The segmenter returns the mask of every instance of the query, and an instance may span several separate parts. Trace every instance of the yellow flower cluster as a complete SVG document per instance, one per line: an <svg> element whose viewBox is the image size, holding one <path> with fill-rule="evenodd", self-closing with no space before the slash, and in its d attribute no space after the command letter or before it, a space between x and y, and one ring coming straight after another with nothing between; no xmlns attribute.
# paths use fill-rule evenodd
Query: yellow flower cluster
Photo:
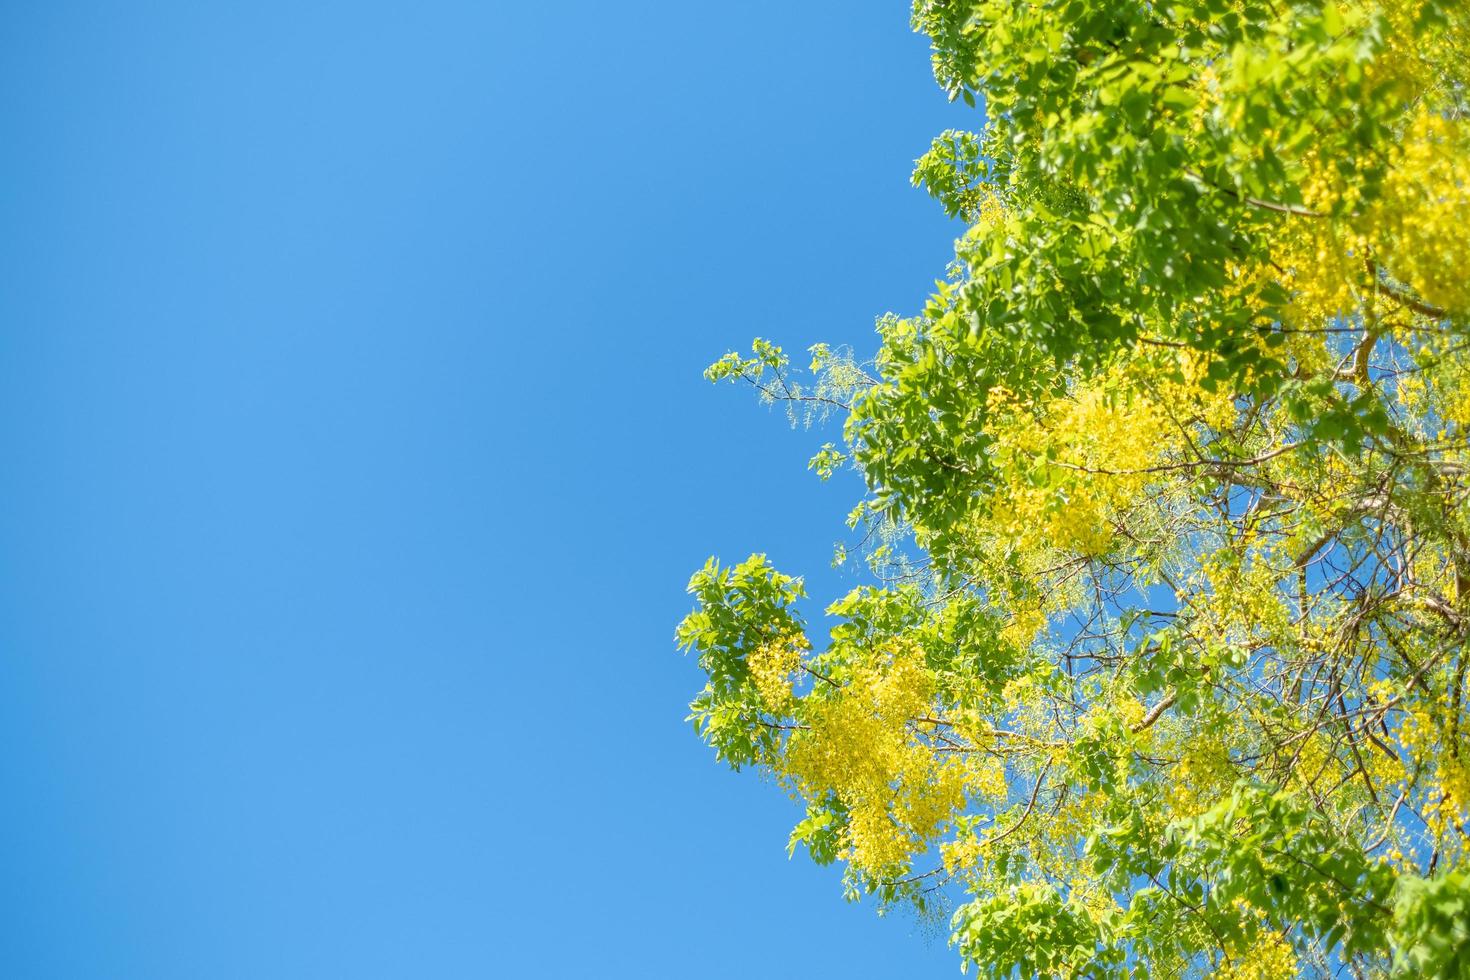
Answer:
<svg viewBox="0 0 1470 980"><path fill-rule="evenodd" d="M978 190L978 206L976 218L972 231L1000 225L1008 220L1009 216L1004 204L991 187L987 186Z"/></svg>
<svg viewBox="0 0 1470 980"><path fill-rule="evenodd" d="M1381 34L1385 49L1367 65L1366 76L1373 85L1386 84L1396 86L1400 92L1422 94L1431 103L1449 101L1470 82L1470 10L1462 4L1448 4L1431 0L1358 0L1353 6L1366 12L1383 15L1387 22ZM1440 23L1438 30L1426 31L1418 28L1431 4Z"/></svg>
<svg viewBox="0 0 1470 980"><path fill-rule="evenodd" d="M1394 392L1404 411L1406 428L1411 428L1419 438L1440 443L1445 447L1446 459L1462 462L1466 457L1465 431L1470 430L1470 364L1463 358L1455 356L1455 349L1461 342L1460 336L1454 333L1443 336L1425 336L1414 355L1420 369L1398 379Z"/></svg>
<svg viewBox="0 0 1470 980"><path fill-rule="evenodd" d="M809 642L801 634L792 634L763 644L747 656L747 665L762 700L767 708L778 715L789 715L795 703L793 680L801 662L802 652L809 648Z"/></svg>
<svg viewBox="0 0 1470 980"><path fill-rule="evenodd" d="M1344 228L1337 222L1329 219L1296 218L1285 221L1276 238L1274 261L1284 269L1284 282L1293 290L1287 316L1297 328L1316 329L1323 321L1351 314L1362 305L1361 287L1366 278L1365 256L1370 248L1367 237ZM1333 189L1326 185L1325 178L1314 176L1304 182L1304 196L1310 205L1324 212L1330 210ZM1313 337L1297 339L1290 352L1300 360L1304 353L1309 359L1308 366L1318 370L1326 353L1325 345Z"/></svg>
<svg viewBox="0 0 1470 980"><path fill-rule="evenodd" d="M1118 557L1122 551L1151 549L1166 540L1169 526L1189 504L1183 492L1191 472L1174 464L1190 460L1212 432L1233 428L1239 410L1233 391L1206 391L1199 383L1210 369L1210 354L1141 343L1097 376L1074 382L1066 393L1038 400L1023 399L1001 385L987 392L987 432L994 440L994 457L1004 481L987 496L987 509L964 528L973 579L986 582L990 601L1009 618L1001 640L1018 648L1034 645L1053 618L1089 600L1088 579L1081 572L1086 559Z"/></svg>
<svg viewBox="0 0 1470 980"><path fill-rule="evenodd" d="M812 798L835 792L849 808L848 841L844 855L856 868L874 874L903 865L963 806L969 768L963 761L940 758L916 736L914 721L928 714L935 685L916 646L897 644L862 658L852 666L846 683L837 692L803 699L803 716L808 727L792 736L784 761L784 773L804 795Z"/></svg>
<svg viewBox="0 0 1470 980"><path fill-rule="evenodd" d="M950 875L957 875L976 867L985 853L984 845L977 836L972 833L941 844L940 851L945 869Z"/></svg>
<svg viewBox="0 0 1470 980"><path fill-rule="evenodd" d="M1114 538L1113 517L1135 501L1149 477L1138 472L1157 464L1161 450L1174 440L1167 439L1169 423L1158 403L1122 384L1105 384L1083 387L1047 405L1040 423L1011 430L1008 434L1016 451L1037 458L1051 450L1058 453L1065 472L1055 485L1038 487L1016 481L1010 488L1011 532L1023 547L1045 544L1060 550L1099 556L1108 550Z"/></svg>
<svg viewBox="0 0 1470 980"><path fill-rule="evenodd" d="M1207 617L1218 638L1241 644L1264 644L1279 645L1291 627L1291 614L1284 602L1280 581L1289 565L1279 569L1272 566L1267 556L1257 554L1244 563L1234 552L1226 551L1202 562L1201 571L1209 587L1209 597L1196 605L1202 616Z"/></svg>
<svg viewBox="0 0 1470 980"><path fill-rule="evenodd" d="M1463 273L1470 264L1470 239L1463 234L1464 216L1470 212L1470 124L1421 105L1408 121L1378 193L1365 200L1362 187L1341 177L1331 160L1308 157L1300 184L1303 201L1316 217L1292 216L1274 221L1273 260L1285 273L1293 294L1291 318L1298 327L1315 328L1324 320L1392 306L1374 295L1373 277L1381 267L1431 305L1460 314L1470 309L1470 281Z"/></svg>
<svg viewBox="0 0 1470 980"><path fill-rule="evenodd" d="M1367 65L1373 87L1395 87L1415 109L1397 125L1399 132L1381 186L1358 175L1344 176L1336 161L1311 153L1295 163L1303 204L1316 215L1261 215L1271 227L1272 260L1259 271L1281 270L1294 295L1291 318L1298 327L1317 328L1324 319L1357 314L1371 307L1384 308L1372 295L1374 269L1383 268L1430 304L1458 313L1470 309L1470 281L1462 274L1470 258L1470 241L1462 232L1470 191L1470 123L1444 107L1455 104L1470 78L1470 7L1437 5L1437 16L1450 19L1429 33L1418 28L1427 6L1426 0L1374 0L1351 5L1360 14L1385 16L1384 50Z"/></svg>
<svg viewBox="0 0 1470 980"><path fill-rule="evenodd" d="M1439 836L1448 828L1470 819L1470 751L1464 746L1447 744L1450 731L1447 698L1440 694L1435 705L1421 703L1410 705L1397 731L1398 739L1406 751L1414 768L1424 767L1428 778L1430 799L1425 817L1432 833ZM1467 842L1460 837L1454 849L1458 855L1466 849ZM1460 722L1462 733L1465 729L1463 717ZM1462 734L1462 742L1470 743Z"/></svg>
<svg viewBox="0 0 1470 980"><path fill-rule="evenodd" d="M1446 818L1460 823L1470 817L1470 764L1463 755L1446 757L1442 763L1441 783L1443 791L1442 809L1447 810Z"/></svg>
<svg viewBox="0 0 1470 980"><path fill-rule="evenodd" d="M1007 604L1011 606L1011 618L1002 630L1001 637L1003 641L1020 647L1029 646L1047 624L1047 612L1040 599L1028 601L1013 601Z"/></svg>
<svg viewBox="0 0 1470 980"><path fill-rule="evenodd" d="M1377 250L1385 267L1430 303L1454 312L1470 311L1470 279L1465 273L1470 266L1470 238L1465 235L1465 218L1470 212L1470 126L1462 119L1450 119L1421 105L1409 123L1398 148L1399 154L1367 219L1377 230L1381 244Z"/></svg>
<svg viewBox="0 0 1470 980"><path fill-rule="evenodd" d="M1237 411L1231 392L1208 393L1197 384L1210 366L1206 356L1192 351L1166 351L1141 345L1099 377L1076 385L1064 395L1038 403L1023 403L1001 387L989 392L989 432L996 441L996 458L1006 463L1010 481L993 496L993 507L977 531L1017 556L1063 553L1097 557L1115 547L1120 522L1143 501L1162 502L1147 489L1165 480L1159 466L1169 454L1186 448L1185 426L1194 423L1222 429L1232 422Z"/></svg>
<svg viewBox="0 0 1470 980"><path fill-rule="evenodd" d="M1179 762L1168 774L1168 791L1162 800L1169 820L1190 818L1209 810L1227 796L1239 774L1231 762L1228 736L1201 740L1193 730L1181 729L1169 741L1179 754Z"/></svg>
<svg viewBox="0 0 1470 980"><path fill-rule="evenodd" d="M1218 980L1284 980L1300 975L1299 963L1291 946L1280 936L1274 933L1262 934L1257 942L1240 955L1234 958L1213 976Z"/></svg>

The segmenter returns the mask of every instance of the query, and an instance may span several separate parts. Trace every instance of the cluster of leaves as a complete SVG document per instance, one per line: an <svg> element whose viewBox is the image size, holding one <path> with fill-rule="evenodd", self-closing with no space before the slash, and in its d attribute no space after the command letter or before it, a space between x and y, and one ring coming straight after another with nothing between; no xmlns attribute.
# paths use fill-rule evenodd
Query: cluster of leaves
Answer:
<svg viewBox="0 0 1470 980"><path fill-rule="evenodd" d="M1176 0L916 0L913 22L933 39L935 75L952 96L985 108L980 131L944 133L917 165L913 179L968 225L951 272L916 318L882 317L872 360L819 346L806 385L770 341L712 365L710 380L744 382L810 421L840 416L844 435L812 458L820 477L853 466L870 490L849 521L867 524L879 586L861 588L827 607L837 624L819 644L797 610L803 587L758 556L731 568L712 561L690 583L697 605L677 634L710 677L691 717L723 761L768 770L808 807L790 840L821 863L845 862L848 893L931 908L958 901L951 928L962 962L991 977L1470 976L1470 702L1465 693L1470 612L1470 117L1470 8L1451 0Z"/></svg>

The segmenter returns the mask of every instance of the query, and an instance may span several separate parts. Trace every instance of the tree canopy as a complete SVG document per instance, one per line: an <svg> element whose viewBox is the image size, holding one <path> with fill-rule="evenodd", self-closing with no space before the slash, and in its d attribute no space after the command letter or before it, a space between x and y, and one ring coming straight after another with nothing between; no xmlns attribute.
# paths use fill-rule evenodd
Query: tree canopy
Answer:
<svg viewBox="0 0 1470 980"><path fill-rule="evenodd" d="M874 354L814 347L808 377L768 340L715 362L708 377L753 385L766 398L842 419L842 437L812 458L819 477L853 466L869 489L851 515L874 581L830 603L825 638L807 624L803 584L758 555L731 566L712 559L689 583L696 605L676 633L709 677L691 707L695 730L728 765L765 769L807 806L789 841L819 863L841 862L848 896L948 913L960 960L985 977L1470 977L1470 726L1464 649L1470 614L1470 6L1458 0L1170 0L915 0L912 22L932 39L934 75L951 97L976 106L977 130L943 132L918 162L912 179L967 225L949 269L917 316L882 316Z"/></svg>

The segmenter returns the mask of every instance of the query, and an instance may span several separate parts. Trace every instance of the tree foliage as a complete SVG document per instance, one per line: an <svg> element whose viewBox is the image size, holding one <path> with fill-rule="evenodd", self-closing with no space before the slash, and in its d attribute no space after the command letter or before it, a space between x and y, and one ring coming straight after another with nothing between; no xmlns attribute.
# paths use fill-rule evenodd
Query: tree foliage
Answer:
<svg viewBox="0 0 1470 980"><path fill-rule="evenodd" d="M708 377L752 384L766 397L843 420L842 438L811 461L820 477L854 466L869 490L852 515L877 579L826 608L834 624L820 641L799 610L803 585L757 556L731 567L712 560L690 583L697 605L676 633L710 677L692 706L695 729L728 764L767 770L807 805L790 841L820 863L843 862L848 893L932 910L954 902L952 941L965 964L990 977L1470 976L1470 727L1464 646L1470 623L1470 11L1461 0L1176 0L916 0L913 23L933 40L935 76L952 97L983 106L983 127L943 133L917 164L913 179L967 225L951 269L917 317L882 317L872 359L818 346L805 383L769 341L714 363Z"/></svg>

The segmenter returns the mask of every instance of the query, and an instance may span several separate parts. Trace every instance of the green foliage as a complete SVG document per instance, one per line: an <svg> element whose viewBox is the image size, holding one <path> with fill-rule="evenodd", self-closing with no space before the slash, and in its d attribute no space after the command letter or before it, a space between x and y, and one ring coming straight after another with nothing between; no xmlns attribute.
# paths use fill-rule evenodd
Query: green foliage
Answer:
<svg viewBox="0 0 1470 980"><path fill-rule="evenodd" d="M715 749L717 757L736 768L767 758L774 743L775 731L760 724L761 718L747 660L750 653L774 638L802 631L802 623L790 607L804 592L801 580L775 572L764 555L755 555L733 567L721 567L713 557L692 577L687 590L695 596L700 607L681 622L675 636L680 648L694 651L710 682L690 705L695 731Z"/></svg>
<svg viewBox="0 0 1470 980"><path fill-rule="evenodd" d="M1403 974L1421 977L1470 977L1470 872L1457 871L1432 879L1408 878L1401 884L1396 919L1395 947L1400 951L1399 967Z"/></svg>
<svg viewBox="0 0 1470 980"><path fill-rule="evenodd" d="M980 964L988 976L1001 978L1076 975L1119 965L1120 956L1109 954L1096 925L1085 911L1074 907L1054 889L1038 885L1024 885L1009 894L976 901L961 907L955 914L955 942L966 961Z"/></svg>
<svg viewBox="0 0 1470 980"><path fill-rule="evenodd" d="M963 962L989 977L1470 977L1470 705L1464 649L1470 634L1470 172L1470 7L1436 0L915 0L914 26L932 38L935 75L950 97L985 109L972 129L943 132L916 163L912 181L967 225L952 266L915 317L882 316L870 360L821 344L811 349L810 381L768 340L715 362L706 377L745 384L808 423L841 417L842 443L824 443L808 464L821 480L853 467L868 487L847 521L881 585L859 587L828 606L829 635L815 647L795 609L802 587L757 556L731 569L711 561L690 583L696 606L677 633L710 677L690 717L721 760L763 768L807 806L788 843L822 864L845 863L847 894L934 908L936 895L954 899L953 940Z"/></svg>
<svg viewBox="0 0 1470 980"><path fill-rule="evenodd" d="M813 861L820 865L827 865L836 860L842 849L843 836L847 826L847 812L840 799L830 796L809 805L806 817L793 828L788 844L788 856L794 855L797 845L804 845Z"/></svg>

